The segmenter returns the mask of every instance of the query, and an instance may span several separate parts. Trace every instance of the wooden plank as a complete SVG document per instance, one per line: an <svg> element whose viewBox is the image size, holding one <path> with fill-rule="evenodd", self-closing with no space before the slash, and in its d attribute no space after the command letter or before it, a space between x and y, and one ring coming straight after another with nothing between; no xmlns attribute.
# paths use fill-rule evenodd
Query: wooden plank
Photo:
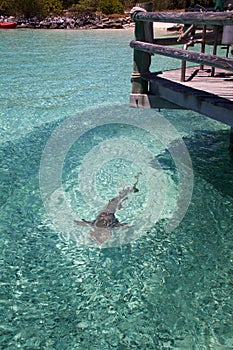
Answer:
<svg viewBox="0 0 233 350"><path fill-rule="evenodd" d="M156 95L173 103L175 103L184 108L192 110L224 123L233 127L233 103L229 100L201 90L196 89L183 83L178 83L164 78L156 75L156 76L151 75L151 76L147 78L150 83L150 95ZM151 107L153 108L153 104Z"/></svg>
<svg viewBox="0 0 233 350"><path fill-rule="evenodd" d="M152 54L157 54L178 59L185 61L189 61L195 63L208 65L212 67L216 67L225 69L233 71L233 59L211 55L194 51L190 51L166 46L148 43L141 41L132 40L130 44L131 47L138 51L146 52Z"/></svg>
<svg viewBox="0 0 233 350"><path fill-rule="evenodd" d="M157 95L143 94L139 94L133 93L131 94L130 95L130 107L137 108L153 108L164 109L184 109L184 108L165 99L164 99Z"/></svg>
<svg viewBox="0 0 233 350"><path fill-rule="evenodd" d="M207 92L214 95L215 97L219 96L231 100L233 99L233 73L229 73L228 71L224 70L217 69L215 77L211 77L211 69L207 68L203 70L198 69L198 67L189 67L186 71L186 81L181 83L186 86L190 86L200 91ZM180 69L173 70L163 71L163 77L170 80L180 83Z"/></svg>
<svg viewBox="0 0 233 350"><path fill-rule="evenodd" d="M134 12L132 9L131 16L134 21L153 22L181 23L188 24L216 25L218 26L229 25L233 25L233 11L225 12L139 12L139 8L137 11L136 8Z"/></svg>

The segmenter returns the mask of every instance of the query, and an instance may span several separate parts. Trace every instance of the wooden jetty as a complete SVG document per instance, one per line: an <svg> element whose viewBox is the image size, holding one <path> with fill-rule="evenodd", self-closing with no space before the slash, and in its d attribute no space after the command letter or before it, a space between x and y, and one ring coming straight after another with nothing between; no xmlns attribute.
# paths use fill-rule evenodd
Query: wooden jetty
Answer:
<svg viewBox="0 0 233 350"><path fill-rule="evenodd" d="M223 26L233 26L233 12L151 12L153 3L143 3L132 9L131 16L135 22L135 40L131 41L130 45L134 50L134 70L131 77L132 85L132 92L130 96L130 106L134 107L179 109L189 109L224 123L230 126L230 149L233 153L233 59L228 57L230 44L225 45L221 44ZM182 23L185 29L179 36L170 38L154 38L153 22ZM156 59L157 55L161 55L181 60L181 68L163 71L150 72L151 58ZM205 53L207 45L212 47L212 54ZM225 51L221 50L221 55L218 55L218 45L224 46ZM200 44L201 52L195 51L196 44ZM192 67L186 67L186 61L194 63ZM176 46L183 44L183 49ZM194 47L191 52L188 47Z"/></svg>

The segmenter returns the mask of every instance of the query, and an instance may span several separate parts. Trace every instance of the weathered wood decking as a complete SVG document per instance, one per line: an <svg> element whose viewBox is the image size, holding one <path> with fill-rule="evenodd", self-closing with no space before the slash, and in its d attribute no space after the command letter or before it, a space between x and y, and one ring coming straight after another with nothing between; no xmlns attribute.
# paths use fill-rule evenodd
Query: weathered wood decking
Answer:
<svg viewBox="0 0 233 350"><path fill-rule="evenodd" d="M232 101L233 101L233 71L232 73L226 70L218 69L215 70L215 75L211 77L211 71L212 73L211 67L207 68L201 69L197 66L198 67L190 67L186 69L185 83L180 81L180 70L172 70L164 71L161 76L166 79L170 79L171 80L179 83L185 86L189 86L195 89L201 90L204 94L204 91Z"/></svg>
<svg viewBox="0 0 233 350"><path fill-rule="evenodd" d="M224 123L233 127L233 73L220 69L215 69L215 75L211 76L212 72L211 67L207 67L201 70L199 66L186 68L185 82L180 82L181 70L179 69L165 71L160 74L145 74L144 77L149 83L149 89L148 94L131 94L130 99L130 107L163 108L180 108L191 109L197 112Z"/></svg>

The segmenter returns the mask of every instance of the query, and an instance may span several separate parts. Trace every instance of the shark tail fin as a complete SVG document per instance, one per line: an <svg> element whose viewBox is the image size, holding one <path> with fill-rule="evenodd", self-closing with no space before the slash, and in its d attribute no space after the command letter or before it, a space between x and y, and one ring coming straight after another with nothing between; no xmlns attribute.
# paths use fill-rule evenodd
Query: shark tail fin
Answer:
<svg viewBox="0 0 233 350"><path fill-rule="evenodd" d="M133 192L137 192L140 190L135 186L137 186L139 179L139 177L143 174L141 172L137 172L139 173L135 176L136 180L136 181L133 186Z"/></svg>

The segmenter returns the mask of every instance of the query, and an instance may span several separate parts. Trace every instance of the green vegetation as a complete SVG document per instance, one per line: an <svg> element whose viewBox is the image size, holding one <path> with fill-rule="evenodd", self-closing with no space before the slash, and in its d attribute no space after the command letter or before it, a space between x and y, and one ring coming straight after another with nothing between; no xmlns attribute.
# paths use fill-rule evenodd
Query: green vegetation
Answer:
<svg viewBox="0 0 233 350"><path fill-rule="evenodd" d="M24 15L25 17L36 16L46 16L47 14L51 12L55 13L59 13L63 10L63 5L61 0L0 0L0 9L2 13L9 15Z"/></svg>
<svg viewBox="0 0 233 350"><path fill-rule="evenodd" d="M121 14L124 13L124 8L122 3L118 0L101 0L99 1L98 10L108 15L109 14L117 13Z"/></svg>
<svg viewBox="0 0 233 350"><path fill-rule="evenodd" d="M213 7L213 0L156 0L158 1L153 1L154 5L154 9L155 11L166 10L174 10L181 9L187 7L192 7L196 4L198 4L204 7L207 6Z"/></svg>
<svg viewBox="0 0 233 350"><path fill-rule="evenodd" d="M0 0L0 12L9 15L24 15L25 17L36 16L45 16L51 13L56 14L60 14L64 9L69 10L73 10L81 13L88 12L94 12L98 11L108 15L115 13L124 13L124 10L132 8L136 3L141 1L127 0ZM154 10L171 10L184 8L184 6L187 0L154 0ZM211 1L205 0L200 1L203 6L207 4ZM194 2L190 0L189 3Z"/></svg>

